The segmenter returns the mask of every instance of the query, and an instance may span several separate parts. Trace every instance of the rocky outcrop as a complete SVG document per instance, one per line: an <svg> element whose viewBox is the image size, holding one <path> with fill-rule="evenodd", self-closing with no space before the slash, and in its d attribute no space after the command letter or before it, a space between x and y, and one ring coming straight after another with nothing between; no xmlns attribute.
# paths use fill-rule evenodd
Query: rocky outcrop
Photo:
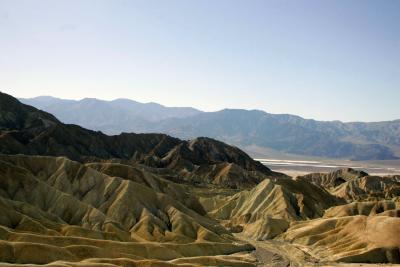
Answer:
<svg viewBox="0 0 400 267"><path fill-rule="evenodd" d="M371 216L377 215L381 215L395 217L399 217L400 211L400 199L396 199L390 200L378 200L374 201L354 202L348 204L336 206L328 209L325 211L324 216L326 218L340 217L360 215Z"/></svg>
<svg viewBox="0 0 400 267"><path fill-rule="evenodd" d="M343 198L349 201L375 200L384 199L391 199L400 195L400 179L397 177L366 176L344 183L337 187L332 190L332 193L339 197Z"/></svg>
<svg viewBox="0 0 400 267"><path fill-rule="evenodd" d="M296 180L303 181L308 181L320 187L328 190L332 194L347 201L360 201L379 200L384 199L389 200L400 195L400 180L399 176L373 176L369 175L365 172L349 168L347 169L342 169L329 173L314 173L296 177Z"/></svg>
<svg viewBox="0 0 400 267"><path fill-rule="evenodd" d="M340 169L336 171L328 173L313 173L302 176L295 177L298 180L305 180L329 190L338 186L345 182L353 180L357 178L363 177L368 175L366 172L362 171L355 170L351 168L344 169Z"/></svg>

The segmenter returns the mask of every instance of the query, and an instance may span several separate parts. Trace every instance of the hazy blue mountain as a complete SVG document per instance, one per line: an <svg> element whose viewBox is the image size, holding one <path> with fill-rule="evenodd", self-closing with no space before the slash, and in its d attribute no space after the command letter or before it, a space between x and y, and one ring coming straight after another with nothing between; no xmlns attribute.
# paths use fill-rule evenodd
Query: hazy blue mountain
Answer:
<svg viewBox="0 0 400 267"><path fill-rule="evenodd" d="M95 130L99 130L109 134L118 134L122 132L146 132L151 124L169 118L181 118L191 116L200 113L201 111L188 107L168 107L155 103L142 103L127 99L118 99L110 101L106 101L93 98L87 98L80 100L68 100L56 98L48 96L40 96L35 98L25 99L18 99L23 103L30 105L53 114L64 123L78 124L83 127Z"/></svg>
<svg viewBox="0 0 400 267"><path fill-rule="evenodd" d="M106 101L94 99L84 99L79 101L65 100L49 97L39 97L31 99L21 99L22 102L44 110L53 114L62 121L68 123L74 123L92 129L102 131L109 134L116 134L122 132L155 132L166 133L181 138L192 138L200 136L206 136L222 140L240 147L255 147L272 149L282 152L303 155L337 158L347 158L359 160L393 159L400 155L400 120L383 122L363 123L364 122L345 123L338 121L319 121L302 118L298 116L283 114L272 114L258 110L225 109L217 112L204 112L191 108L169 108L155 103L143 104L132 100L122 99L111 101Z"/></svg>
<svg viewBox="0 0 400 267"><path fill-rule="evenodd" d="M308 120L297 116L282 114L271 114L257 110L238 110L226 109L218 112L201 113L186 119L171 119L163 121L151 130L157 132L159 131L183 138L190 138L194 136L208 136L241 146L255 146L263 148L271 148L278 151L295 154L336 158L347 158L360 160L381 159L395 159L400 147L400 120L387 122L367 123L344 123L337 121L326 122L322 121Z"/></svg>

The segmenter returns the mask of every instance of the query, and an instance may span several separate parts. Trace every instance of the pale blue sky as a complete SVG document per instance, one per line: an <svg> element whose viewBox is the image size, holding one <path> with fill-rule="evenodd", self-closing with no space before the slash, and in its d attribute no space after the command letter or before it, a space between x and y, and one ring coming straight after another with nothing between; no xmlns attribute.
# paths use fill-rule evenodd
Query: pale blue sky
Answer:
<svg viewBox="0 0 400 267"><path fill-rule="evenodd" d="M299 0L285 1L227 0L193 1L187 0L97 1L38 1L0 0L0 90L22 98L43 95L77 99L88 97L104 99L129 98L144 102L152 101L171 106L191 106L208 111L230 108L260 109L274 113L289 113L322 120L367 121L400 119L400 1L332 0L307 1Z"/></svg>

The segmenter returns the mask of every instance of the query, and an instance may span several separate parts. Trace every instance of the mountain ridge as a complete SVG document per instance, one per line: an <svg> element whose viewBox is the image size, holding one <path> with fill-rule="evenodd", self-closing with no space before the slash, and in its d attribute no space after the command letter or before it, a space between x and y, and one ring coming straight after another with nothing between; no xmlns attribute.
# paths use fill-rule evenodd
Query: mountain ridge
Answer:
<svg viewBox="0 0 400 267"><path fill-rule="evenodd" d="M216 111L205 111L198 108L193 107L189 106L169 106L152 101L148 102L143 102L137 101L133 99L121 97L109 100L102 99L94 97L86 97L79 99L71 99L56 97L49 95L41 95L34 97L15 97L21 102L26 104L29 102L35 104L39 102L55 100L56 101L76 102L80 102L86 100L93 100L101 102L112 102L125 101L139 104L144 105L150 105L155 104L155 105L167 108L190 109L197 111L199 113L213 113L217 112L233 110L242 111L252 111L265 113L271 115L292 117L297 118L308 121L313 121L325 123L332 123L355 124L359 123L362 124L372 124L377 123L396 122L400 122L400 119L394 119L375 121L360 121L356 120L352 121L345 121L338 119L322 120L311 118L302 117L302 116L290 113L273 113L263 109L255 108L233 108L227 107L215 110Z"/></svg>
<svg viewBox="0 0 400 267"><path fill-rule="evenodd" d="M83 101L68 100L62 105L53 105L51 108L37 102L38 99L23 100L21 101L53 113L64 122L77 124L90 129L103 131L108 134L117 134L121 132L156 132L165 133L179 138L190 139L200 136L206 136L220 140L236 146L245 147L257 147L263 149L272 149L280 152L300 155L333 158L343 158L357 160L374 160L397 159L400 155L400 120L377 122L359 122L319 121L312 119L305 119L297 115L285 114L273 114L260 110L224 109L214 112L204 112L197 110L180 110L179 116L169 113L167 117L162 117L148 109L139 116L126 111L116 110L108 105L114 101L93 100L91 108ZM131 110L135 110L133 103L139 103L130 99L126 104L130 106ZM107 107L100 108L97 103L107 103ZM54 101L53 97L48 100ZM58 99L55 101L65 101Z"/></svg>

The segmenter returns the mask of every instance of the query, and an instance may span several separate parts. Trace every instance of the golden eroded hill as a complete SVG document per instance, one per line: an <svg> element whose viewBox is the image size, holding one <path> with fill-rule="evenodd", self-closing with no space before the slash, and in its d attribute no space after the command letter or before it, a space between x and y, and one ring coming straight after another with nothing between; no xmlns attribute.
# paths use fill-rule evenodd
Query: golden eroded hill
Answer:
<svg viewBox="0 0 400 267"><path fill-rule="evenodd" d="M61 157L14 155L2 155L0 159L0 207L2 215L0 219L0 260L4 262L26 264L44 264L58 262L68 264L74 262L78 265L107 263L116 266L138 266L150 264L170 266L190 264L196 266L255 266L263 263L258 253L260 241L266 244L274 239L280 242L273 245L280 249L282 259L288 256L282 246L290 245L316 262L399 262L398 253L399 202L397 198L348 203L330 194L325 190L305 181L282 178L275 180L267 179L252 189L238 190L175 183L153 172L152 168L139 165L127 165L119 163L80 163ZM293 258L288 262L293 265L301 262L300 258Z"/></svg>
<svg viewBox="0 0 400 267"><path fill-rule="evenodd" d="M20 263L49 263L56 260L67 261L82 261L94 258L106 258L115 259L124 258L127 262L141 260L153 260L168 261L184 257L189 257L223 255L254 250L251 245L239 242L223 227L213 220L203 216L189 208L190 204L190 197L183 187L128 166L124 171L128 176L110 176L77 162L62 157L22 156L1 156L0 161L0 175L1 179L0 204L2 215L0 221L1 251L0 255L1 261ZM129 172L137 172L137 179L132 179ZM251 256L234 256L232 260L249 257L251 262ZM104 171L110 168L109 164L105 164ZM224 262L223 258L214 260ZM188 202L187 206L179 201Z"/></svg>

